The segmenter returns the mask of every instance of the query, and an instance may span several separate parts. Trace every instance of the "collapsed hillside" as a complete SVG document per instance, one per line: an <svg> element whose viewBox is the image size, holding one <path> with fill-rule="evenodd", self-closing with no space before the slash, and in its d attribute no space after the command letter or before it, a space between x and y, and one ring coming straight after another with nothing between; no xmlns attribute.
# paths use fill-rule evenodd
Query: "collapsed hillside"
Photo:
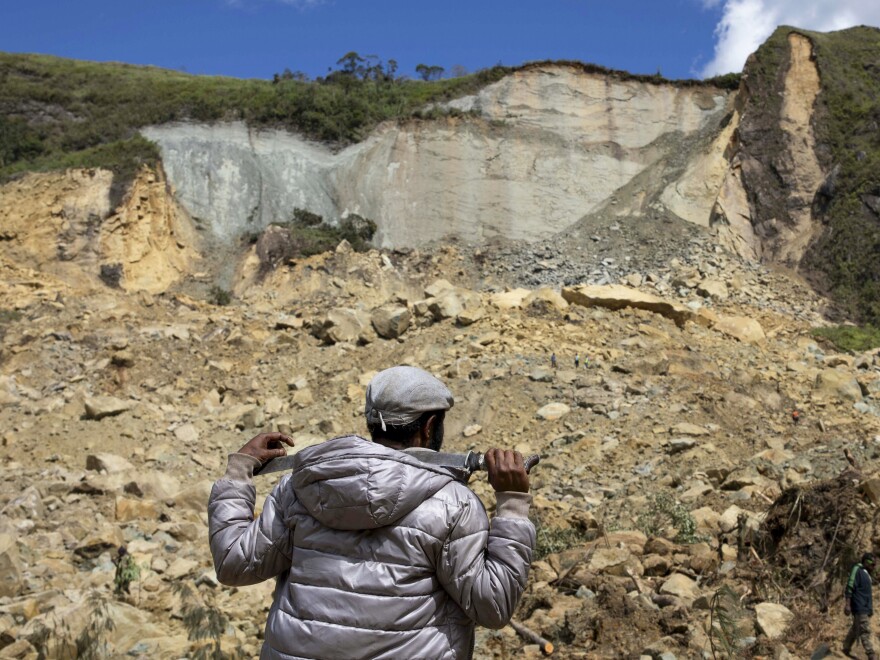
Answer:
<svg viewBox="0 0 880 660"><path fill-rule="evenodd" d="M344 67L315 82L283 77L273 82L201 77L146 67L78 62L40 56L0 55L0 176L68 166L108 167L115 172L111 203L116 207L141 164L164 168L178 200L206 231L228 243L276 223L288 223L297 209L319 214L331 224L353 212L377 222L376 244L387 247L419 245L452 236L471 242L499 239L538 240L572 227L582 218L679 218L715 229L718 243L746 257L801 270L819 290L832 292L845 317L876 320L878 216L878 81L875 58L880 32L867 26L824 35L782 26L748 61L740 91L730 94L731 77L703 83L637 76L573 62L538 62L514 69L499 67L462 78L431 82L403 80L382 64L349 70Z"/></svg>
<svg viewBox="0 0 880 660"><path fill-rule="evenodd" d="M0 513L0 655L7 657L73 657L77 641L112 657L170 658L191 655L207 643L244 657L257 655L272 585L233 590L217 585L204 544L205 503L210 483L222 473L226 455L262 429L284 429L303 447L341 433L361 431L364 388L374 372L397 362L420 365L447 381L457 398L445 434L451 451L507 446L544 457L532 478L539 551L517 619L554 642L559 657L694 657L722 642L713 624L715 595L733 591L743 630L731 639L749 653L798 652L829 639L844 625L833 589L826 627L792 626L788 637L778 632L788 610L806 621L819 619L821 603L788 584L755 588L765 556L750 553L766 509L788 488L811 488L847 468L847 447L867 478L880 467L880 359L875 351L853 357L819 346L810 335L826 303L803 285L718 247L708 230L670 218L657 220L656 242L644 250L632 249L645 225L613 217L566 236L565 242L491 252L476 246L356 253L345 243L329 253L264 265L260 242L228 255L235 297L229 306L212 305L184 293L205 284L205 240L157 174L147 171L109 222L97 223L110 192L107 172L85 171L33 176L0 187L6 233L0 259L0 425ZM527 657L537 650L509 629L478 634L477 658ZM128 594L114 595L114 554L124 545L140 569ZM146 271L174 275L149 293L136 266L152 254L181 257ZM566 288L517 287L526 273L552 278L555 271L573 279ZM114 258L123 276L108 286L99 266ZM488 484L478 476L471 485L491 509L493 500ZM597 289L586 285L589 263L607 281ZM831 540L834 567L849 557ZM782 611L782 623L771 624L767 611ZM98 625L109 617L116 623L111 632ZM799 425L790 420L794 406L802 412ZM810 534L793 529L793 542ZM263 496L274 482L258 483Z"/></svg>

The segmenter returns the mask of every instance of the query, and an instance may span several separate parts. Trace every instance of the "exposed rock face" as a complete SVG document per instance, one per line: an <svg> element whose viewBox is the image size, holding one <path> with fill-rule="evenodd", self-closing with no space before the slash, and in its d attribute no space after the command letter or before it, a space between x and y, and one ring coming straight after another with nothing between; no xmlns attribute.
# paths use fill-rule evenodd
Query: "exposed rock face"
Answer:
<svg viewBox="0 0 880 660"><path fill-rule="evenodd" d="M145 290L152 293L161 292L190 272L197 255L195 248L196 240L190 220L171 196L161 175L145 168L136 178L119 208L113 211L110 205L110 194L113 176L108 170L82 170L30 175L0 187L0 223L6 236L4 247L7 257L16 262L25 263L57 279L60 287L81 290L104 287L109 282L99 279L103 268L115 274L112 284L126 290Z"/></svg>
<svg viewBox="0 0 880 660"><path fill-rule="evenodd" d="M816 155L816 142L812 125L813 109L820 90L819 74L812 53L813 48L809 38L792 32L788 37L790 52L790 65L785 80L781 120L780 125L785 137L786 151L783 161L785 168L782 173L783 177L791 183L788 204L793 224L782 228L778 241L776 259L786 263L799 263L807 248L819 229L819 223L812 218L812 206L815 195L825 178Z"/></svg>
<svg viewBox="0 0 880 660"><path fill-rule="evenodd" d="M135 180L123 204L102 224L99 242L101 259L104 264L119 264L123 273L119 285L129 291L142 290L158 294L192 271L197 255L195 248L197 241L191 220L169 193L164 179L153 171L145 170Z"/></svg>
<svg viewBox="0 0 880 660"><path fill-rule="evenodd" d="M731 207L722 213L733 227L744 212L738 185L740 179L748 192L751 222L760 241L763 259L798 265L818 228L810 216L813 199L824 178L816 156L812 122L814 105L820 89L819 75L812 54L812 44L806 36L791 32L784 42L766 44L762 49L763 66L778 67L779 76L756 75L747 77L744 84L745 111L732 158L734 177L725 190L725 203ZM746 244L750 243L747 230L742 236ZM758 64L754 58L746 67Z"/></svg>
<svg viewBox="0 0 880 660"><path fill-rule="evenodd" d="M375 220L380 225L374 241L383 247L415 245L453 234L472 241L496 236L532 239L563 229L608 200L612 193L676 148L674 136L687 136L719 123L727 110L728 93L709 87L685 87L618 80L564 65L529 67L481 90L477 95L454 101L452 107L477 112L482 120L423 122L383 126L368 139L337 154L283 131L249 131L243 124L205 125L166 125L145 129L144 134L159 144L165 167L181 201L191 214L209 223L216 235L227 240L274 222L289 221L295 207L305 208L333 221L350 211ZM704 203L707 223L711 199Z"/></svg>

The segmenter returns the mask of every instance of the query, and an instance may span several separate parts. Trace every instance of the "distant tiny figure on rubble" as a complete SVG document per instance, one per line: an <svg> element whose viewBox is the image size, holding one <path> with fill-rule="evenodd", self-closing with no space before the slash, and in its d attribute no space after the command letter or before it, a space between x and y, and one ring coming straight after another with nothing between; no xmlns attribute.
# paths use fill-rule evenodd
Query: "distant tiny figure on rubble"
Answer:
<svg viewBox="0 0 880 660"><path fill-rule="evenodd" d="M555 369L557 368L557 358L555 354L555 352L553 352L550 359L552 368Z"/></svg>
<svg viewBox="0 0 880 660"><path fill-rule="evenodd" d="M874 650L869 619L873 615L872 598L872 576L876 563L876 559L874 553L865 553L862 557L860 562L853 566L845 590L845 606L844 611L847 616L852 616L852 624L843 644L843 653L848 657L857 657L851 654L852 648L858 638L861 643L867 655L868 660L879 660Z"/></svg>
<svg viewBox="0 0 880 660"><path fill-rule="evenodd" d="M794 408L791 413L791 417L794 424L796 425L799 423L800 417L800 413L798 409Z"/></svg>
<svg viewBox="0 0 880 660"><path fill-rule="evenodd" d="M577 352L574 359L575 369L579 368L580 361L580 357L578 353Z"/></svg>

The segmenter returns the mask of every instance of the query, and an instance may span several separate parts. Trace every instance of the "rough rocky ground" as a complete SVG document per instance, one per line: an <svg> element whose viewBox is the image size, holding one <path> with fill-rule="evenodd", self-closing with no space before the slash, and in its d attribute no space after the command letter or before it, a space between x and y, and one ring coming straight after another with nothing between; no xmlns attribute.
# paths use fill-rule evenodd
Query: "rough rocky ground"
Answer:
<svg viewBox="0 0 880 660"><path fill-rule="evenodd" d="M828 615L810 592L790 582L759 543L764 513L787 488L814 485L848 470L845 448L862 471L840 486L859 511L873 511L871 476L880 466L880 357L843 355L810 338L826 304L799 282L727 254L702 230L657 219L655 225L613 218L539 244L472 247L462 244L415 251L354 253L346 248L279 267L263 277L253 249L235 270L233 304L218 307L194 296L205 288L203 277L154 295L56 279L46 267L34 271L11 250L0 251L0 429L0 658L78 657L106 642L100 657L181 658L220 644L223 652L256 657L272 585L230 590L215 583L206 542L205 503L212 481L224 472L225 456L262 429L291 431L300 446L362 428L363 388L375 371L400 362L422 366L447 381L457 398L448 420L447 445L452 450L503 446L543 455L532 481L540 550L517 619L554 642L558 658L712 657L721 587L734 591L741 625L734 656L806 657L822 642L832 644L846 632L838 590L831 589ZM507 629L478 632L477 658L536 657L538 648ZM142 570L129 595L113 595L114 556L124 544ZM589 306L574 304L580 284L627 285ZM667 300L660 313L619 305L636 291ZM490 510L494 500L483 477L471 482ZM861 552L874 542L871 532L858 537ZM274 483L268 476L258 484L262 496ZM109 617L116 627L102 633L100 623ZM790 420L793 406L802 411L799 425ZM841 556L834 537L827 557Z"/></svg>

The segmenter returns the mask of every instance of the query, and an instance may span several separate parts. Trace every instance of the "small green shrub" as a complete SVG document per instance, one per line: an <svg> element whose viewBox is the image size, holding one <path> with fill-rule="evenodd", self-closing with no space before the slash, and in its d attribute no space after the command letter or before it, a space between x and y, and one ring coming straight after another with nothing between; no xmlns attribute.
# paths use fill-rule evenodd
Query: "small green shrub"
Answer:
<svg viewBox="0 0 880 660"><path fill-rule="evenodd" d="M320 215L301 208L295 208L293 212L292 221L293 224L299 224L305 226L317 226L323 224L324 221L323 216Z"/></svg>
<svg viewBox="0 0 880 660"><path fill-rule="evenodd" d="M662 492L654 495L647 510L640 515L637 520L637 527L648 536L659 536L667 527L674 527L677 532L674 542L690 544L699 542L704 539L697 534L697 524L690 512L679 502L668 493Z"/></svg>
<svg viewBox="0 0 880 660"><path fill-rule="evenodd" d="M749 634L749 627L745 609L742 605L738 594L728 585L724 585L714 593L711 603L708 635L713 656L732 659L742 657L742 642Z"/></svg>
<svg viewBox="0 0 880 660"><path fill-rule="evenodd" d="M860 353L880 346L880 328L869 325L859 326L844 325L815 328L811 331L812 336L829 341L838 349Z"/></svg>
<svg viewBox="0 0 880 660"><path fill-rule="evenodd" d="M138 580L141 574L141 568L127 552L120 552L117 561L114 579L114 594L120 595L129 593L130 585Z"/></svg>
<svg viewBox="0 0 880 660"><path fill-rule="evenodd" d="M5 324L17 321L22 318L22 314L19 310L0 309L0 324Z"/></svg>
<svg viewBox="0 0 880 660"><path fill-rule="evenodd" d="M195 642L208 642L199 646L191 657L195 660L231 660L243 657L242 649L236 649L229 651L222 649L222 637L229 623L228 617L213 603L213 597L207 594L203 595L185 583L180 582L173 585L173 589L179 596L181 600L181 609L183 625L187 631L189 640Z"/></svg>
<svg viewBox="0 0 880 660"><path fill-rule="evenodd" d="M535 560L542 559L549 555L565 551L584 544L593 539L585 530L576 528L548 527L536 520L536 539Z"/></svg>
<svg viewBox="0 0 880 660"><path fill-rule="evenodd" d="M210 303L219 306L226 306L230 304L232 300L232 296L231 292L219 286L213 286L210 291L209 298Z"/></svg>

